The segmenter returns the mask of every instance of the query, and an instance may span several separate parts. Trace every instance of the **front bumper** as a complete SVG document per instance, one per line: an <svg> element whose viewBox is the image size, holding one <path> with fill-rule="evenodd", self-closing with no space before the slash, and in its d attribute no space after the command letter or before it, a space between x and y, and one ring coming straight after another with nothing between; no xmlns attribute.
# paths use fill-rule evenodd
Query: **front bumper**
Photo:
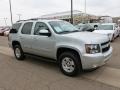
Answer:
<svg viewBox="0 0 120 90"><path fill-rule="evenodd" d="M106 64L107 61L111 58L112 54L112 50L113 50L111 46L109 50L110 51L105 52L107 53L92 54L85 54L83 55L82 66L84 70L89 69L93 69L101 66L105 64Z"/></svg>

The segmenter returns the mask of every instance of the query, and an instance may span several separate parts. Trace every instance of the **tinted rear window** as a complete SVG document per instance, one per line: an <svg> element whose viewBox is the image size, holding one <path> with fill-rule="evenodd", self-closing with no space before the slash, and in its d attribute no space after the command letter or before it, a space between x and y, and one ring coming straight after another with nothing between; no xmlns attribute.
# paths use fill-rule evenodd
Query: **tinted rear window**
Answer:
<svg viewBox="0 0 120 90"><path fill-rule="evenodd" d="M22 29L21 33L24 34L29 34L27 35L31 34L31 33L33 22L27 22L29 23L25 23Z"/></svg>
<svg viewBox="0 0 120 90"><path fill-rule="evenodd" d="M17 30L18 31L21 25L21 23L16 23L18 24L14 24L12 28Z"/></svg>
<svg viewBox="0 0 120 90"><path fill-rule="evenodd" d="M13 24L12 29L11 28L10 33L17 33L21 26L21 23L16 23L18 24Z"/></svg>

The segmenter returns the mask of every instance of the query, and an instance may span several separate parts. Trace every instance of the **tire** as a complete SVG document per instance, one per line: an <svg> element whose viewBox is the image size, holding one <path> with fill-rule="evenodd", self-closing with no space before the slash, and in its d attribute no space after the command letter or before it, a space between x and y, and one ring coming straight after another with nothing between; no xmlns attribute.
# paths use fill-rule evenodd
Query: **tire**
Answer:
<svg viewBox="0 0 120 90"><path fill-rule="evenodd" d="M23 51L20 45L16 45L12 48L14 49L14 54L17 60L22 61L25 59L25 56Z"/></svg>
<svg viewBox="0 0 120 90"><path fill-rule="evenodd" d="M62 72L64 74L68 76L75 76L79 74L80 70L82 70L82 67L81 62L79 58L76 53L72 52L66 52L62 53L59 57L59 63L60 69ZM69 67L67 68L65 70L65 67ZM70 68L71 68L71 69L70 70Z"/></svg>

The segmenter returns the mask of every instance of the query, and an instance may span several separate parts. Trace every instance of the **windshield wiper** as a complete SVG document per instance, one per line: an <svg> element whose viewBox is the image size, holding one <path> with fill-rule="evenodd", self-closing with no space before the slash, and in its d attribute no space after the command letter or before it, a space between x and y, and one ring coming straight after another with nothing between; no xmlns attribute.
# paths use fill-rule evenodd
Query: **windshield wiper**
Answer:
<svg viewBox="0 0 120 90"><path fill-rule="evenodd" d="M76 30L72 31L67 31L59 32L59 34L66 33L78 32L82 32L79 30Z"/></svg>
<svg viewBox="0 0 120 90"><path fill-rule="evenodd" d="M59 32L59 34L64 33L70 33L72 31L61 31L63 32Z"/></svg>

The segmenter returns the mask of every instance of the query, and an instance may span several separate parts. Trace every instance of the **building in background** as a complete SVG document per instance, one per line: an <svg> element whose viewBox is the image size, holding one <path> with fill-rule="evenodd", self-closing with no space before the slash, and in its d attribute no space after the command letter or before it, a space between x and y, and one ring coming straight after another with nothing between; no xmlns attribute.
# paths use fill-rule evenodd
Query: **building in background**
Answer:
<svg viewBox="0 0 120 90"><path fill-rule="evenodd" d="M100 22L103 23L113 23L113 18L110 16L101 16L100 18Z"/></svg>
<svg viewBox="0 0 120 90"><path fill-rule="evenodd" d="M120 20L119 18L118 22L119 28L120 26Z"/></svg>
<svg viewBox="0 0 120 90"><path fill-rule="evenodd" d="M94 15L86 14L81 11L75 10L73 12L74 24L80 23L84 23L89 22L92 20L94 23L94 19L95 21L98 20L98 17ZM65 20L69 22L71 21L71 12L69 11L65 11L67 12L62 12L50 14L44 15L39 18L46 19L56 19Z"/></svg>
<svg viewBox="0 0 120 90"><path fill-rule="evenodd" d="M113 22L119 24L120 26L120 17L113 17Z"/></svg>

